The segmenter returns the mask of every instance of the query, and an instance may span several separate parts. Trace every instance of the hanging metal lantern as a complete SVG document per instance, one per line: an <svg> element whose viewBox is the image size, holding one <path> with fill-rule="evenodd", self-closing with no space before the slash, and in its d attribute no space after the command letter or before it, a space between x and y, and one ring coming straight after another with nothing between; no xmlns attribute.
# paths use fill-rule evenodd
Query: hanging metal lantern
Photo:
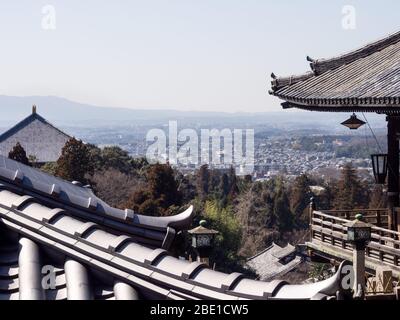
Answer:
<svg viewBox="0 0 400 320"><path fill-rule="evenodd" d="M353 113L353 115L347 120L340 124L347 127L351 130L356 130L360 128L361 127L367 123L363 121L359 119L358 119L355 113Z"/></svg>
<svg viewBox="0 0 400 320"><path fill-rule="evenodd" d="M387 154L375 154L371 155L373 171L376 183L379 184L385 184L388 170L387 160L388 156Z"/></svg>

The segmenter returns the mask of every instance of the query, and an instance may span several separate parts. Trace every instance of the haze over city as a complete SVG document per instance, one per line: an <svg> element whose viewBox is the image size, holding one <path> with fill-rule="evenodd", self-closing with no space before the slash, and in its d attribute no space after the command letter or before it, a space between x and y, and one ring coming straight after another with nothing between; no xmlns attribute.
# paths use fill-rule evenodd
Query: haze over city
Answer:
<svg viewBox="0 0 400 320"><path fill-rule="evenodd" d="M310 0L295 4L291 1L239 1L235 0L203 1L75 1L24 1L0 3L0 31L2 42L2 76L0 80L0 94L12 96L56 96L91 105L145 109L170 109L190 111L259 112L280 111L279 102L268 94L270 74L273 70L278 76L310 70L305 57L309 55L314 58L329 57L357 47L396 30L400 5L399 1L330 1L321 6L319 1ZM354 6L356 20L354 29L345 29L342 24L344 6ZM42 27L49 15L54 15L51 21L55 26L47 29Z"/></svg>

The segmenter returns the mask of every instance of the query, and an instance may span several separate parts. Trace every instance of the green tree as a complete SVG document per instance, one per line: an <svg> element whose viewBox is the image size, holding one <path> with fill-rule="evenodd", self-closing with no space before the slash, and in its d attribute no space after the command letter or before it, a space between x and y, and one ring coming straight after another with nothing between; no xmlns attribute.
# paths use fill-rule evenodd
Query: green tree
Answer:
<svg viewBox="0 0 400 320"><path fill-rule="evenodd" d="M158 216L163 216L172 214L176 208L181 205L182 196L178 189L178 183L175 177L175 172L169 164L155 164L148 167L146 178L147 182L145 186L134 193L129 199L126 206L132 208L142 214Z"/></svg>
<svg viewBox="0 0 400 320"><path fill-rule="evenodd" d="M334 201L335 209L345 210L349 210L357 208L364 207L368 197L366 190L363 186L356 172L351 163L347 163L344 167L342 171L340 180L338 181L337 188L337 193Z"/></svg>
<svg viewBox="0 0 400 320"><path fill-rule="evenodd" d="M219 191L219 197L220 205L221 207L225 207L227 204L227 197L229 193L230 189L229 177L228 176L226 173L223 173L220 178Z"/></svg>
<svg viewBox="0 0 400 320"><path fill-rule="evenodd" d="M87 183L88 181L85 176L93 173L93 166L90 155L90 151L88 147L81 141L74 138L71 138L65 145L62 150L62 153L60 157L57 162L56 175L64 179L71 181L78 181L83 183Z"/></svg>
<svg viewBox="0 0 400 320"><path fill-rule="evenodd" d="M57 165L57 163L53 162L48 162L39 168L43 171L47 173L52 175L56 175Z"/></svg>
<svg viewBox="0 0 400 320"><path fill-rule="evenodd" d="M207 201L205 207L204 217L210 225L206 227L217 230L219 233L216 238L211 258L211 261L215 262L218 269L225 272L242 271L240 265L240 258L237 253L240 247L242 235L241 226L231 207L221 208L216 200L212 201Z"/></svg>
<svg viewBox="0 0 400 320"><path fill-rule="evenodd" d="M239 190L237 178L235 170L233 166L231 166L229 174L229 179L230 189L228 195L228 200L231 202L238 196L239 192Z"/></svg>
<svg viewBox="0 0 400 320"><path fill-rule="evenodd" d="M103 169L103 161L101 153L102 150L97 146L93 144L88 143L86 146L88 148L89 156L91 160L93 171L102 171Z"/></svg>
<svg viewBox="0 0 400 320"><path fill-rule="evenodd" d="M290 209L288 196L282 181L278 181L277 189L274 200L274 207L273 211L277 226L280 231L291 231L293 227L294 221L292 213Z"/></svg>
<svg viewBox="0 0 400 320"><path fill-rule="evenodd" d="M209 188L210 172L207 164L201 166L197 173L196 178L196 186L197 192L200 198L204 201L208 196L209 192Z"/></svg>
<svg viewBox="0 0 400 320"><path fill-rule="evenodd" d="M290 194L290 207L295 217L297 223L304 227L308 226L308 214L304 214L307 208L308 210L310 199L312 197L312 193L310 188L311 184L309 177L305 174L304 174L297 177L294 182L293 187Z"/></svg>
<svg viewBox="0 0 400 320"><path fill-rule="evenodd" d="M30 163L28 158L26 152L19 142L16 143L16 144L10 152L9 151L8 157L13 160L17 161L23 164L30 166Z"/></svg>
<svg viewBox="0 0 400 320"><path fill-rule="evenodd" d="M101 156L103 169L107 170L111 168L116 169L126 174L130 173L133 167L133 163L132 159L129 155L128 152L117 146L112 146L108 147L104 147L101 151Z"/></svg>
<svg viewBox="0 0 400 320"><path fill-rule="evenodd" d="M184 203L188 203L196 198L197 194L197 192L195 184L195 179L194 175L190 174L185 175L180 172L178 172L176 178L178 182L178 189L182 196L182 202Z"/></svg>

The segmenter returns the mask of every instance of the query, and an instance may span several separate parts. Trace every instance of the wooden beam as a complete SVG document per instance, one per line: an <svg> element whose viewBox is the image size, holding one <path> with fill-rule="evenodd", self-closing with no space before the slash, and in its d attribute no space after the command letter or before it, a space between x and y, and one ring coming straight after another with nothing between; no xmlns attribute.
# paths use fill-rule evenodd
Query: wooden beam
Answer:
<svg viewBox="0 0 400 320"><path fill-rule="evenodd" d="M396 218L394 214L394 209L399 206L399 189L400 185L399 176L399 144L398 135L400 127L400 117L392 116L387 116L388 128L387 136L388 152L388 197L389 219L389 229L393 230L397 230Z"/></svg>

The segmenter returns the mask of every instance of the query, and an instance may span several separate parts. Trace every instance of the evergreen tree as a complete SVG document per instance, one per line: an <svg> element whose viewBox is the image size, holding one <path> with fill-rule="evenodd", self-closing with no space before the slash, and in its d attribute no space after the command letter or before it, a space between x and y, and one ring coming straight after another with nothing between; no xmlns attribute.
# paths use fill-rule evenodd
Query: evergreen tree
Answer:
<svg viewBox="0 0 400 320"><path fill-rule="evenodd" d="M196 184L197 192L203 202L208 196L209 190L209 188L210 172L207 164L201 166L197 174Z"/></svg>
<svg viewBox="0 0 400 320"><path fill-rule="evenodd" d="M310 200L311 196L312 198L312 193L310 188L311 184L310 180L306 174L304 174L299 176L295 179L293 187L290 194L290 207L296 218L296 221L305 227L308 223L308 215L304 214L306 209L308 209Z"/></svg>
<svg viewBox="0 0 400 320"><path fill-rule="evenodd" d="M228 199L230 202L234 200L237 196L239 193L239 189L237 181L237 178L235 170L233 166L231 166L229 174L229 179L230 189L228 195Z"/></svg>
<svg viewBox="0 0 400 320"><path fill-rule="evenodd" d="M78 181L82 183L87 183L86 174L93 174L93 165L91 160L89 148L81 141L74 138L71 138L65 145L62 150L62 153L60 157L57 162L56 175L64 179L71 181Z"/></svg>
<svg viewBox="0 0 400 320"><path fill-rule="evenodd" d="M8 158L12 159L26 165L30 166L30 163L28 158L26 154L26 152L19 142L17 142L15 146L13 148L9 153Z"/></svg>
<svg viewBox="0 0 400 320"><path fill-rule="evenodd" d="M181 195L178 189L178 183L175 178L175 174L173 168L168 164L156 164L151 167L147 174L147 178L149 185L153 198L158 200L158 205L164 208L174 205L181 205Z"/></svg>
<svg viewBox="0 0 400 320"><path fill-rule="evenodd" d="M93 171L102 171L104 170L103 165L103 161L101 153L103 151L99 147L93 144L86 144L87 148L88 148L89 154L91 160Z"/></svg>
<svg viewBox="0 0 400 320"><path fill-rule="evenodd" d="M282 181L278 181L277 188L274 201L274 208L273 210L276 221L277 226L280 231L289 231L292 229L294 220L289 204L289 200Z"/></svg>
<svg viewBox="0 0 400 320"><path fill-rule="evenodd" d="M227 174L225 173L223 173L220 178L219 193L220 206L224 208L227 204L227 198L230 188L229 182L229 178Z"/></svg>
<svg viewBox="0 0 400 320"><path fill-rule="evenodd" d="M175 172L169 164L156 164L149 166L146 176L147 182L145 186L134 193L128 200L126 206L135 210L142 214L156 216L162 216L171 215L176 207L180 206L182 201L182 196L178 188L178 183L175 178Z"/></svg>
<svg viewBox="0 0 400 320"><path fill-rule="evenodd" d="M130 157L128 152L117 146L112 146L108 147L104 147L101 151L101 156L103 168L106 170L111 168L116 169L123 173L128 174L130 173L133 167L133 159Z"/></svg>
<svg viewBox="0 0 400 320"><path fill-rule="evenodd" d="M178 188L178 189L182 196L182 202L184 203L188 203L194 199L196 198L196 189L195 182L192 175L191 174L185 175L179 172L176 179L179 181Z"/></svg>
<svg viewBox="0 0 400 320"><path fill-rule="evenodd" d="M338 181L337 188L337 194L334 201L335 209L346 210L351 210L357 208L363 207L368 199L367 196L366 191L363 187L361 182L356 172L351 163L347 163L344 167L342 171L340 180Z"/></svg>

